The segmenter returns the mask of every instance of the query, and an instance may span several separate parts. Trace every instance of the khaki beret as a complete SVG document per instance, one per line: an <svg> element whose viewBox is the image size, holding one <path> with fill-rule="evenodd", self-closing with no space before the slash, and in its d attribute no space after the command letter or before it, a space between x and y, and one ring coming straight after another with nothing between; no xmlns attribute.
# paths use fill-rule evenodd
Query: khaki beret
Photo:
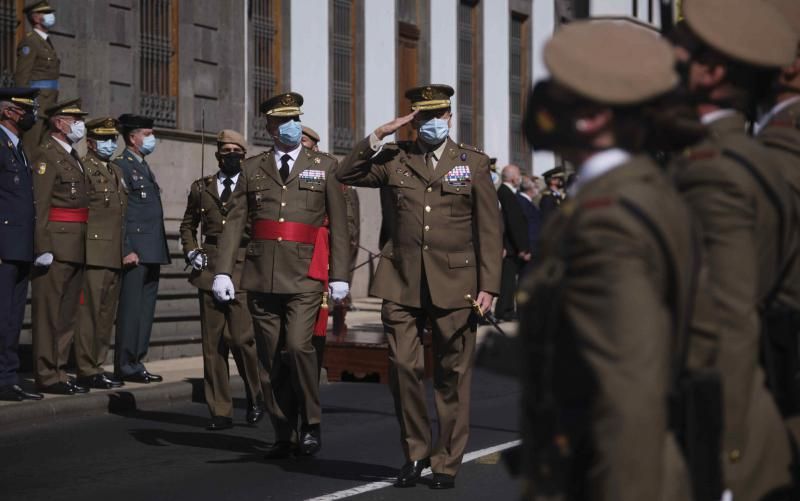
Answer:
<svg viewBox="0 0 800 501"><path fill-rule="evenodd" d="M781 14L784 18L794 29L800 36L800 0L767 0L767 2L773 5Z"/></svg>
<svg viewBox="0 0 800 501"><path fill-rule="evenodd" d="M759 67L780 67L790 64L795 60L797 45L797 35L775 8L763 0L684 0L682 5L685 19L691 31L707 45L733 60Z"/></svg>
<svg viewBox="0 0 800 501"><path fill-rule="evenodd" d="M217 145L228 144L234 144L239 145L242 149L247 150L247 144L245 138L238 132L234 130L228 129L223 129L218 133L217 138Z"/></svg>
<svg viewBox="0 0 800 501"><path fill-rule="evenodd" d="M86 122L86 128L89 136L117 136L118 134L119 122L114 117L99 117Z"/></svg>
<svg viewBox="0 0 800 501"><path fill-rule="evenodd" d="M453 88L447 85L441 84L432 84L413 88L406 91L405 95L411 102L411 109L420 111L442 109L451 108L450 98L455 92Z"/></svg>
<svg viewBox="0 0 800 501"><path fill-rule="evenodd" d="M547 43L544 49L544 61L551 74L553 80L585 98L605 104L616 105L628 105L643 102L665 93L675 87L680 79L674 68L675 61L672 47L654 31L623 20L586 20L568 24L558 31Z"/></svg>
<svg viewBox="0 0 800 501"><path fill-rule="evenodd" d="M267 116L289 117L294 116L298 116L303 114L301 107L304 101L303 96L295 92L287 92L272 97L263 102L260 107L260 111Z"/></svg>
<svg viewBox="0 0 800 501"><path fill-rule="evenodd" d="M46 116L51 117L60 115L79 116L81 117L87 115L88 113L81 110L81 99L73 99L71 100L63 101L48 108L45 111Z"/></svg>
<svg viewBox="0 0 800 501"><path fill-rule="evenodd" d="M316 143L320 142L320 137L318 133L311 128L307 126L302 126L302 134L306 136L312 140Z"/></svg>

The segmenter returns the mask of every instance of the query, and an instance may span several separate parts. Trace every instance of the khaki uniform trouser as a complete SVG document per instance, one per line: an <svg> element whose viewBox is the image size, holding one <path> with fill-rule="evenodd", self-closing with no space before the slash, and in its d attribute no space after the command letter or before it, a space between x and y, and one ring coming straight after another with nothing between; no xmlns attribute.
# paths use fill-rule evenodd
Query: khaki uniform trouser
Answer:
<svg viewBox="0 0 800 501"><path fill-rule="evenodd" d="M83 302L79 307L79 317L78 328L75 335L75 352L78 377L87 377L104 373L102 366L105 362L110 346L117 307L119 299L121 280L121 270L90 266L85 269L82 291Z"/></svg>

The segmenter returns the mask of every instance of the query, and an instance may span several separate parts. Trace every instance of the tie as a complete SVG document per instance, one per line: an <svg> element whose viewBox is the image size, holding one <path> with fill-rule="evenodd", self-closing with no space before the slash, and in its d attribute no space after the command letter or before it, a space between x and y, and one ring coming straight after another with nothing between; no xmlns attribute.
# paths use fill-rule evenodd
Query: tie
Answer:
<svg viewBox="0 0 800 501"><path fill-rule="evenodd" d="M79 166L82 172L84 170L79 156L77 152L73 147L69 154L75 159L75 160Z"/></svg>
<svg viewBox="0 0 800 501"><path fill-rule="evenodd" d="M23 149L23 146L21 141L19 141L17 145L17 151L19 155L23 162L23 165L28 166L28 161Z"/></svg>
<svg viewBox="0 0 800 501"><path fill-rule="evenodd" d="M227 203L231 195L231 190L232 180L226 177L223 181L224 188L220 196L220 200L224 203Z"/></svg>
<svg viewBox="0 0 800 501"><path fill-rule="evenodd" d="M432 171L434 171L435 167L433 163L433 159L434 155L433 152L427 152L425 156L426 164L428 168Z"/></svg>
<svg viewBox="0 0 800 501"><path fill-rule="evenodd" d="M290 170L289 165L289 161L291 158L289 154L284 154L281 158L281 162L282 164L279 170L280 175L283 182L285 182L289 175Z"/></svg>

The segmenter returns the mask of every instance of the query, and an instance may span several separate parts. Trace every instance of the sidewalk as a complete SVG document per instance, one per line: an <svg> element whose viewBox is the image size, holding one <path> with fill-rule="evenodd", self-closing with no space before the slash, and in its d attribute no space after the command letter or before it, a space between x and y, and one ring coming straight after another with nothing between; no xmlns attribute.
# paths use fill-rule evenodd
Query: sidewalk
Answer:
<svg viewBox="0 0 800 501"><path fill-rule="evenodd" d="M147 363L148 371L164 376L163 382L146 384L126 383L124 387L110 390L91 390L87 395L46 395L43 401L0 402L0 428L7 430L16 426L43 423L55 418L87 416L130 411L146 406L168 405L173 402L203 401L203 361L201 356L153 361ZM381 301L373 298L365 298L354 302L355 310L347 314L348 335L347 341L362 343L384 343L380 311ZM244 394L243 383L231 358L231 384L233 393L238 396ZM23 389L34 390L34 384L31 374L21 374ZM516 324L505 323L501 326L510 335L516 335ZM481 326L478 331L478 344L492 327ZM113 371L113 367L107 365L104 370ZM322 383L327 382L324 372Z"/></svg>

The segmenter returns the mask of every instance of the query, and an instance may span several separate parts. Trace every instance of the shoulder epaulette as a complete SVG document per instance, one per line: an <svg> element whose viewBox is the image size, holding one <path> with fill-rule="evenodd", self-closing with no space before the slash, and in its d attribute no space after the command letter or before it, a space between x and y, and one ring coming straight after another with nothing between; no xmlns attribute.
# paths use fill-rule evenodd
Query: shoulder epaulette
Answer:
<svg viewBox="0 0 800 501"><path fill-rule="evenodd" d="M488 155L482 150L473 146L466 144L462 143L458 143L459 148L480 154L480 155L488 157Z"/></svg>

